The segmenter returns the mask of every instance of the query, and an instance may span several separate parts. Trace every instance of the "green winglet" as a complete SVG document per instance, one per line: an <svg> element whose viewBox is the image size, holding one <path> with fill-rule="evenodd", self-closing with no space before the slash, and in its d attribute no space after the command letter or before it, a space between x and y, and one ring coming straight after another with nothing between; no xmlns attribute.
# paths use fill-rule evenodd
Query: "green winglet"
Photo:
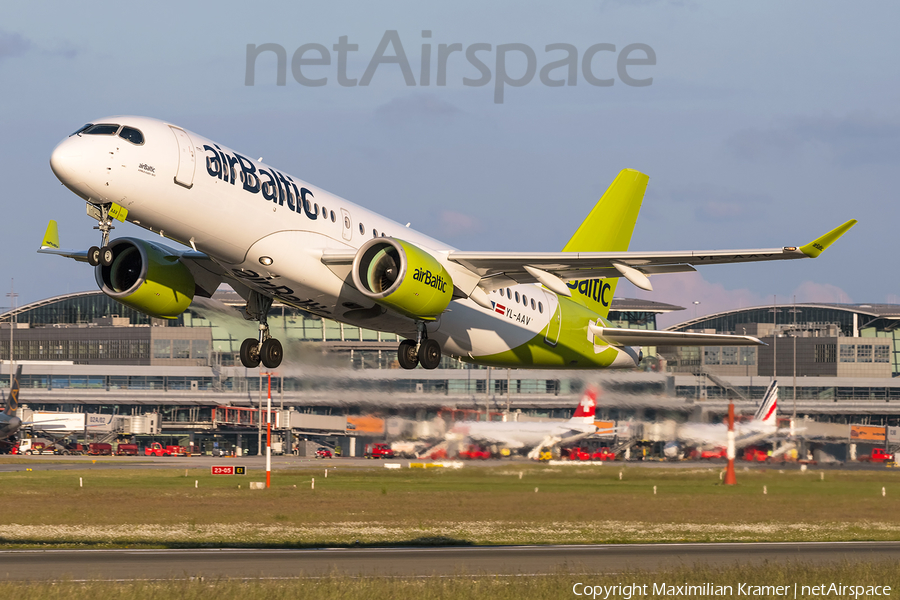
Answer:
<svg viewBox="0 0 900 600"><path fill-rule="evenodd" d="M60 247L57 222L54 220L50 220L42 242L41 249L51 248L58 250Z"/></svg>
<svg viewBox="0 0 900 600"><path fill-rule="evenodd" d="M821 253L857 223L857 219L852 219L805 245L800 247L799 250L809 257L814 258L818 257Z"/></svg>

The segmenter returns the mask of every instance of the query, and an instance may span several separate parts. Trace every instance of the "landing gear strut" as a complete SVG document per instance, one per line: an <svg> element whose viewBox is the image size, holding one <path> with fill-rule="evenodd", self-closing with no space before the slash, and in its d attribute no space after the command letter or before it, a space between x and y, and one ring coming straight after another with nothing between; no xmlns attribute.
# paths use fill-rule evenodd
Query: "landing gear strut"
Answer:
<svg viewBox="0 0 900 600"><path fill-rule="evenodd" d="M270 335L267 319L267 315L272 303L273 299L252 290L244 311L245 318L259 321L259 334L258 339L248 338L242 342L240 350L241 363L247 368L257 368L261 362L266 368L273 369L281 365L283 357L283 348L281 343Z"/></svg>
<svg viewBox="0 0 900 600"><path fill-rule="evenodd" d="M112 250L108 247L109 241L110 231L115 228L112 224L113 220L109 213L113 204L102 204L98 206L90 204L88 204L87 209L88 214L97 220L98 226L93 227L101 232L101 247L93 246L88 249L88 263L92 266L102 265L107 266L111 266L114 256Z"/></svg>
<svg viewBox="0 0 900 600"><path fill-rule="evenodd" d="M408 339L401 342L398 348L398 361L401 367L405 369L413 369L420 363L424 369L434 369L439 365L442 355L440 344L436 340L428 338L424 322L417 322L417 340L415 341Z"/></svg>

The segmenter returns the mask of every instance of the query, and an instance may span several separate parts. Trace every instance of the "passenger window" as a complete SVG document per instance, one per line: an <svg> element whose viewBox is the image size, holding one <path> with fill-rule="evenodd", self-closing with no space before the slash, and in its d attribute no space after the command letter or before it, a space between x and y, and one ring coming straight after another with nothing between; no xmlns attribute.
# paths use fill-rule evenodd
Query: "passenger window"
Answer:
<svg viewBox="0 0 900 600"><path fill-rule="evenodd" d="M119 129L119 125L113 124L97 124L89 127L82 132L86 135L115 135Z"/></svg>
<svg viewBox="0 0 900 600"><path fill-rule="evenodd" d="M343 224L344 222L344 228L349 229L350 229L351 225L351 221L350 221L349 217L345 216L344 219ZM334 218L333 212L332 214L332 218Z"/></svg>
<svg viewBox="0 0 900 600"><path fill-rule="evenodd" d="M377 229L373 229L373 238L377 238L378 237L378 233Z"/></svg>
<svg viewBox="0 0 900 600"><path fill-rule="evenodd" d="M365 228L363 224L361 223L360 222L359 227L360 234L365 234Z"/></svg>
<svg viewBox="0 0 900 600"><path fill-rule="evenodd" d="M541 302L539 302L538 305L538 310L541 315L543 312L543 307Z"/></svg>
<svg viewBox="0 0 900 600"><path fill-rule="evenodd" d="M322 214L323 218L327 219L328 217L328 212L326 208L323 204L322 209Z"/></svg>
<svg viewBox="0 0 900 600"><path fill-rule="evenodd" d="M336 222L336 216L333 210L330 213L330 217L332 222ZM349 224L347 224L347 227L349 227Z"/></svg>
<svg viewBox="0 0 900 600"><path fill-rule="evenodd" d="M512 298L511 291L509 288L506 288L506 297L511 299Z"/></svg>
<svg viewBox="0 0 900 600"><path fill-rule="evenodd" d="M527 297L523 294L522 299L523 304L527 307L528 303Z"/></svg>
<svg viewBox="0 0 900 600"><path fill-rule="evenodd" d="M517 292L515 292L515 301L518 303L520 299L520 294Z"/></svg>
<svg viewBox="0 0 900 600"><path fill-rule="evenodd" d="M535 308L535 302L533 298L532 298L530 302L531 308L533 311Z"/></svg>
<svg viewBox="0 0 900 600"><path fill-rule="evenodd" d="M120 132L118 136L136 145L141 145L144 143L144 139L142 133L138 130L127 126L122 128L121 132Z"/></svg>

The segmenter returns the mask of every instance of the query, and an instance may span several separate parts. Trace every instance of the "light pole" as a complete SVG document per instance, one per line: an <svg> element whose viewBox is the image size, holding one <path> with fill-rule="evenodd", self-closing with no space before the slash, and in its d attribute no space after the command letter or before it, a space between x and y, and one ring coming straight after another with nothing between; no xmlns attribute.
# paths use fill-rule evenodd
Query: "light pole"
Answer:
<svg viewBox="0 0 900 600"><path fill-rule="evenodd" d="M14 331L16 323L16 316L15 312L16 308L16 301L18 294L14 292L14 279L11 279L11 291L5 295L11 299L10 318L10 389L12 389L14 377Z"/></svg>
<svg viewBox="0 0 900 600"><path fill-rule="evenodd" d="M694 318L696 321L697 315L697 307L702 303L699 301L693 301L692 303L694 306Z"/></svg>

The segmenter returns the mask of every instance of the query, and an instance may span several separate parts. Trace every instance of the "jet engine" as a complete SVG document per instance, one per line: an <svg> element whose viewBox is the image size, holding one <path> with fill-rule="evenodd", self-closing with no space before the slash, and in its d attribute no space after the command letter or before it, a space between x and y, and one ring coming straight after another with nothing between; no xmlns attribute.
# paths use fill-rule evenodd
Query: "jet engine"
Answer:
<svg viewBox="0 0 900 600"><path fill-rule="evenodd" d="M352 276L354 284L360 292L379 303L416 320L433 321L444 311L452 298L453 290L452 279L444 267L431 254L408 242L393 238L375 238L363 244L354 258Z"/></svg>
<svg viewBox="0 0 900 600"><path fill-rule="evenodd" d="M176 252L162 245L134 238L120 238L110 242L109 247L113 253L113 259L109 266L98 265L95 269L95 278L101 290L110 297L127 306L153 317L173 319L180 315L191 303L195 290L194 277L186 266L181 262Z"/></svg>

